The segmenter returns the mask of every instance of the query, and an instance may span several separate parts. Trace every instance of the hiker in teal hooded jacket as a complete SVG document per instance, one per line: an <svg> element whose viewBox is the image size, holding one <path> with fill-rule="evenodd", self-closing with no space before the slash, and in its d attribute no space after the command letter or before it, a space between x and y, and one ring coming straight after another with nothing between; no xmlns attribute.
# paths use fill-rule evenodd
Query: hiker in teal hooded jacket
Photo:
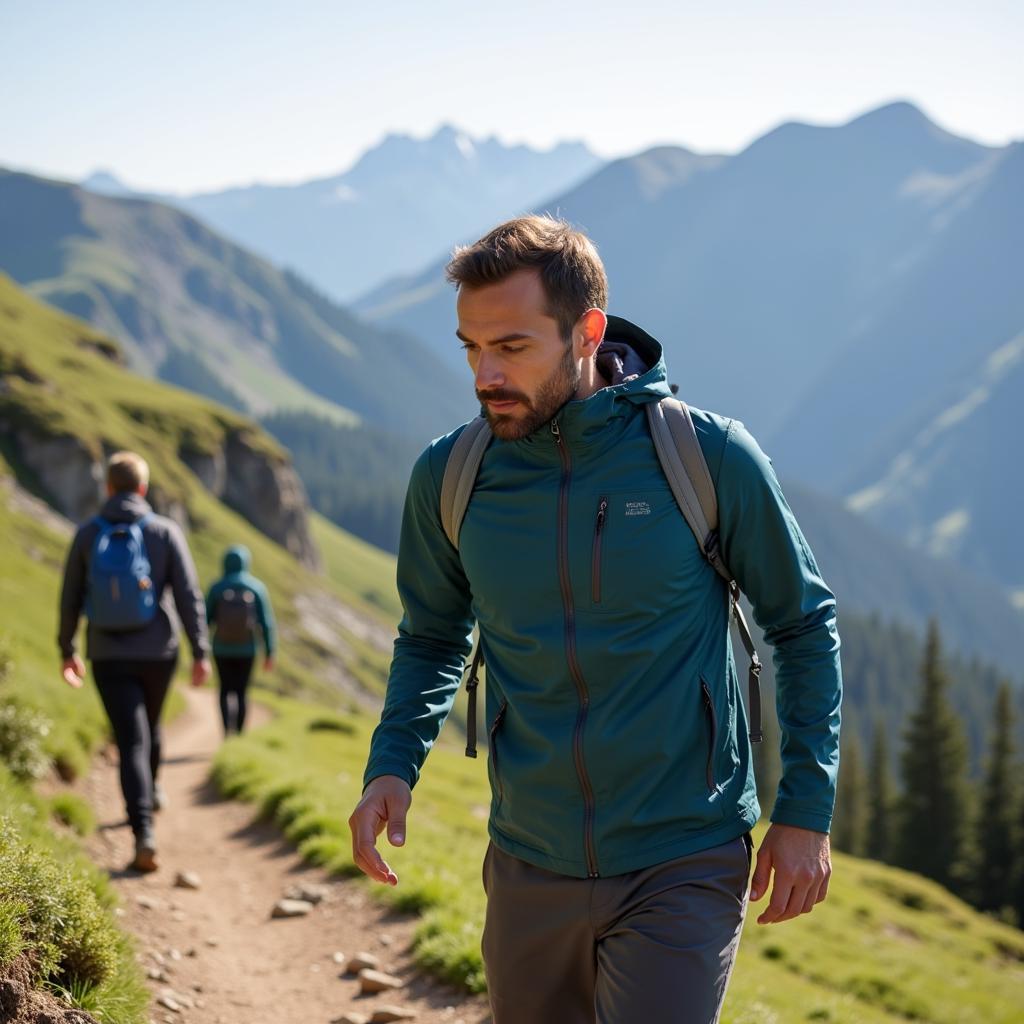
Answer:
<svg viewBox="0 0 1024 1024"><path fill-rule="evenodd" d="M251 555L247 547L236 545L227 549L223 562L224 575L210 588L206 601L208 623L212 633L212 648L219 679L221 712L225 734L242 732L247 714L247 691L260 646L264 653L264 669L272 670L276 641L274 616L268 593L264 583L250 573Z"/></svg>
<svg viewBox="0 0 1024 1024"><path fill-rule="evenodd" d="M750 883L750 832L759 817L746 715L729 638L730 596L680 512L654 446L644 407L671 397L660 344L627 320L606 315L605 271L589 238L550 218L524 217L501 226L452 258L447 275L458 287L458 331L493 438L484 452L455 546L444 529L441 490L449 454L465 426L431 444L413 468L402 524L397 577L403 609L381 720L371 741L363 796L350 819L355 863L373 879L395 885L399 880L375 847L381 831L395 847L404 845L412 788L454 700L476 623L484 658L491 803L484 877L487 901L483 951L494 1024L626 1024L646 1020L709 1024L718 1020L748 901L772 893L759 923L782 922L808 912L826 897L831 869L828 836L835 794L841 688L835 603L782 493L771 463L739 421L692 409L693 424L719 505L719 548L773 650L783 773Z"/></svg>

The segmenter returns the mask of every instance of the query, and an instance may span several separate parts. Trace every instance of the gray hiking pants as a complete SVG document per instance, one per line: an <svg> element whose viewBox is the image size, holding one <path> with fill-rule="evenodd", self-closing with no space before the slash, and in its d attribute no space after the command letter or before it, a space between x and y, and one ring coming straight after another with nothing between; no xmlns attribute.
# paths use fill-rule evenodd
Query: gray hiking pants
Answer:
<svg viewBox="0 0 1024 1024"><path fill-rule="evenodd" d="M488 899L482 947L494 1024L713 1024L718 1020L739 941L746 905L752 846L748 835L725 844L636 872L594 879L575 879L532 866L489 845L482 874Z"/></svg>

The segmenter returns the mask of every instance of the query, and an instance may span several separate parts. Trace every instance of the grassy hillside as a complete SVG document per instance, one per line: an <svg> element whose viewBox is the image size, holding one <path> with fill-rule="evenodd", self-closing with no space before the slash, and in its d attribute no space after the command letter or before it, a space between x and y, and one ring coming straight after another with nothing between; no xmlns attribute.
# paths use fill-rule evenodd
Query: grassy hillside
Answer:
<svg viewBox="0 0 1024 1024"><path fill-rule="evenodd" d="M63 685L56 677L56 612L59 578L71 525L32 509L23 493L39 487L19 461L9 428L26 429L36 438L74 437L98 458L103 452L126 447L143 452L151 464L153 501L160 507L183 509L190 526L189 540L204 586L219 576L222 553L230 543L244 543L252 550L255 571L267 582L280 625L281 641L278 666L266 684L285 693L311 695L338 706L381 691L394 621L393 570L385 557L321 520L314 526L328 569L322 576L300 567L291 555L209 494L182 460L182 453L211 450L223 444L227 432L241 432L248 443L272 459L284 457L276 443L239 415L161 383L139 378L110 359L111 343L80 322L46 308L0 276L0 423L8 424L0 467L0 526L10 542L0 578L0 633L6 633L25 679L21 689L43 707L65 699ZM82 766L82 752L93 747L100 719L90 710L67 717L51 737L52 750L73 768ZM83 695L78 704L83 708L92 698Z"/></svg>
<svg viewBox="0 0 1024 1024"><path fill-rule="evenodd" d="M749 919L723 1022L749 1024L827 1021L837 1024L889 1024L909 1020L946 1024L1008 1024L1018 1021L1024 986L1024 934L979 915L940 888L905 872L838 854L828 902L805 919L765 929ZM489 801L484 764L465 759L457 749L437 748L415 792L406 848L384 852L401 879L397 889L373 888L381 898L424 913L416 954L426 966L475 990L483 985L478 946L484 905L479 873L486 842L486 817ZM221 750L216 767L216 779L228 793L259 803L312 860L349 875L353 870L345 820L358 799L371 723L359 715L328 715L292 702L277 701L279 715L271 725Z"/></svg>

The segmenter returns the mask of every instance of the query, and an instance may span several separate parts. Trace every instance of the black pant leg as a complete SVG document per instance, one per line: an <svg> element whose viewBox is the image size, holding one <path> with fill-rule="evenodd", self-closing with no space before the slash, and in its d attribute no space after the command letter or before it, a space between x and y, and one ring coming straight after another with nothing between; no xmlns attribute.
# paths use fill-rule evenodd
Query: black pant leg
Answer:
<svg viewBox="0 0 1024 1024"><path fill-rule="evenodd" d="M137 664L128 662L106 661L93 661L93 673L101 699L112 727L119 752L121 786L130 827L137 836L152 829L152 791L153 785L150 757L151 738L145 703L144 686Z"/></svg>
<svg viewBox="0 0 1024 1024"><path fill-rule="evenodd" d="M152 778L155 784L158 775L162 757L162 740L161 717L162 709L169 691L176 666L176 660L146 663L142 678L145 704L150 733L150 763Z"/></svg>
<svg viewBox="0 0 1024 1024"><path fill-rule="evenodd" d="M253 665L253 659L247 659L247 664L244 668L244 673L240 672L240 679L236 690L237 708L236 729L239 734L243 731L247 712L247 692Z"/></svg>
<svg viewBox="0 0 1024 1024"><path fill-rule="evenodd" d="M234 716L234 694L226 688L222 681L219 691L219 704L222 720L223 729L226 736L232 731Z"/></svg>
<svg viewBox="0 0 1024 1024"><path fill-rule="evenodd" d="M215 656L220 686L220 706L225 733L242 732L247 709L246 694L252 672L254 661L253 656L239 657Z"/></svg>

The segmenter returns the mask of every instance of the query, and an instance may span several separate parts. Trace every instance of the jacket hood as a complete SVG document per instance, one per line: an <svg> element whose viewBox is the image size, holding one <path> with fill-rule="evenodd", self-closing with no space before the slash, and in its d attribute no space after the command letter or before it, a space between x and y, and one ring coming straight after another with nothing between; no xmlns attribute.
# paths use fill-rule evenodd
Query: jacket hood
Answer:
<svg viewBox="0 0 1024 1024"><path fill-rule="evenodd" d="M152 508L143 496L135 492L120 492L108 498L101 508L100 516L110 522L134 522L143 516L152 513Z"/></svg>
<svg viewBox="0 0 1024 1024"><path fill-rule="evenodd" d="M251 554L248 548L242 545L235 545L228 548L224 555L223 564L225 574L247 572L251 563Z"/></svg>
<svg viewBox="0 0 1024 1024"><path fill-rule="evenodd" d="M658 401L673 394L669 385L661 344L637 326L624 318L609 315L604 340L598 350L596 358L598 368L609 384L585 399L568 401L554 417L563 433L574 439L588 442L604 431L610 421L628 417L635 406ZM551 436L546 424L527 437L513 443L532 445L540 441L545 445Z"/></svg>
<svg viewBox="0 0 1024 1024"><path fill-rule="evenodd" d="M667 381L667 373L661 344L636 325L620 317L609 315L605 337L597 353L596 360L598 368L617 396L641 403L657 401L671 393Z"/></svg>

